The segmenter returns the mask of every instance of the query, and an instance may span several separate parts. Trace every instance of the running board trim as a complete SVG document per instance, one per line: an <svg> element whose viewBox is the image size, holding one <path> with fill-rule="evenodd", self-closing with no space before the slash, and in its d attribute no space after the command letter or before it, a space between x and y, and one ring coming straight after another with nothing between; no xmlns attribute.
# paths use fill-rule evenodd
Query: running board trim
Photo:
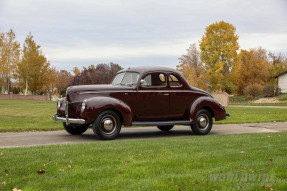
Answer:
<svg viewBox="0 0 287 191"><path fill-rule="evenodd" d="M176 125L191 125L192 121L154 121L150 122L152 121L147 122L143 121L134 121L132 124L132 126L161 126Z"/></svg>

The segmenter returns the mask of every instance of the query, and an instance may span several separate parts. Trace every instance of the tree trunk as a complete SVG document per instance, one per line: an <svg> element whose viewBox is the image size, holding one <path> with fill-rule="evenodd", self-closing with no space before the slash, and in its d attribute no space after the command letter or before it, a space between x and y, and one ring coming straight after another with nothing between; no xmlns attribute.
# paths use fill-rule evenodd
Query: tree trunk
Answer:
<svg viewBox="0 0 287 191"><path fill-rule="evenodd" d="M28 80L26 80L25 95L28 95Z"/></svg>

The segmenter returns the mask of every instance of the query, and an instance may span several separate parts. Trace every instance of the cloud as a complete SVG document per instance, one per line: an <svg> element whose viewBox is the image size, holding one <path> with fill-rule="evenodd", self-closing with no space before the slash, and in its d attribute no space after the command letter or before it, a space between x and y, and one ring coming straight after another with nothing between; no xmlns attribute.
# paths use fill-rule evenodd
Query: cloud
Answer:
<svg viewBox="0 0 287 191"><path fill-rule="evenodd" d="M159 63L156 65L164 65L175 66L178 62L178 58L185 52L189 45L188 41L189 42L194 40L192 39L183 39L179 40L166 42L149 44L127 45L125 44L95 45L91 43L83 43L75 44L70 47L46 47L43 51L45 52L51 63L61 68L61 66L57 64L65 62L69 63L73 63L77 62L83 64L89 63L90 64L105 63L114 62L125 65L138 64L154 64ZM161 62L159 62L159 58L162 58ZM164 58L172 59L169 61ZM152 63L148 63L149 60Z"/></svg>
<svg viewBox="0 0 287 191"><path fill-rule="evenodd" d="M142 63L142 60L153 62L153 59L160 64L173 63L177 64L177 58L185 53L190 44L198 42L204 33L206 27L214 22L223 20L232 24L236 27L241 48L247 49L261 46L268 50L281 52L286 51L287 43L286 39L287 29L286 21L287 17L287 0L255 0L249 1L231 0L157 0L110 0L106 1L98 0L40 0L0 0L0 29L6 31L10 28L14 29L20 42L23 43L26 36L31 32L36 42L41 45L43 51L52 64L60 68L66 67L75 62L80 64L84 62L96 64L100 62L119 61L125 64L130 60L134 63Z"/></svg>
<svg viewBox="0 0 287 191"><path fill-rule="evenodd" d="M268 49L266 50L273 52L281 52L287 54L286 44L281 42L287 42L287 33L267 34L269 33L244 33L240 35L239 41L241 49L245 49L256 48L260 47L264 48L268 47Z"/></svg>

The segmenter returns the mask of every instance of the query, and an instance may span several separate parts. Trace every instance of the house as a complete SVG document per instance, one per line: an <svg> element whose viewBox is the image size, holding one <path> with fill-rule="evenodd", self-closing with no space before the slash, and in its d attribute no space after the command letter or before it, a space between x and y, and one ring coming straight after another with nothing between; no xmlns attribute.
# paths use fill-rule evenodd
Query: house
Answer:
<svg viewBox="0 0 287 191"><path fill-rule="evenodd" d="M279 79L278 80L278 87L281 89L281 93L287 93L287 71L285 71L275 76L275 78Z"/></svg>

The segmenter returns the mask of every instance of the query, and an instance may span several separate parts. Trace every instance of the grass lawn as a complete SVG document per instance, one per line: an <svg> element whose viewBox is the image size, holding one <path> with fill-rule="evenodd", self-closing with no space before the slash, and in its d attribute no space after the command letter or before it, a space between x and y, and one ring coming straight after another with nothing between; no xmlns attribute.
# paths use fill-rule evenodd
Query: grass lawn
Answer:
<svg viewBox="0 0 287 191"><path fill-rule="evenodd" d="M52 116L56 111L56 102L46 101L40 101L4 100L0 100L0 116L1 120L0 127L0 132L8 132L31 131L40 131L59 130L63 129L61 123L56 123L52 121ZM229 114L231 114L231 117L225 120L217 122L215 123L222 123L226 124L231 123L247 123L266 122L283 121L287 121L287 108L256 108L236 107L230 106L226 108L226 109Z"/></svg>
<svg viewBox="0 0 287 191"><path fill-rule="evenodd" d="M39 131L58 130L62 129L61 124L52 122L52 116L56 111L56 102L46 101L21 100L0 100L0 116L1 120L0 127L0 132L4 132L31 131Z"/></svg>
<svg viewBox="0 0 287 191"><path fill-rule="evenodd" d="M241 123L252 123L273 122L280 122L287 121L287 108L279 108L259 107L244 107L232 106L228 106L227 108L226 106L226 111L232 116L230 117L229 117L225 120L219 121L215 123L220 124L229 124L234 123L232 124Z"/></svg>
<svg viewBox="0 0 287 191"><path fill-rule="evenodd" d="M92 190L178 190L182 191L191 190L287 190L287 155L287 133L263 133L261 134L223 135L193 136L151 139L122 140L95 142L91 143L19 148L0 149L0 190L11 190L15 188L25 191L38 190Z"/></svg>
<svg viewBox="0 0 287 191"><path fill-rule="evenodd" d="M254 103L250 102L252 103L248 102L233 102L229 104L231 105L238 105L253 106L287 106L287 102L285 100L284 102L272 103Z"/></svg>

